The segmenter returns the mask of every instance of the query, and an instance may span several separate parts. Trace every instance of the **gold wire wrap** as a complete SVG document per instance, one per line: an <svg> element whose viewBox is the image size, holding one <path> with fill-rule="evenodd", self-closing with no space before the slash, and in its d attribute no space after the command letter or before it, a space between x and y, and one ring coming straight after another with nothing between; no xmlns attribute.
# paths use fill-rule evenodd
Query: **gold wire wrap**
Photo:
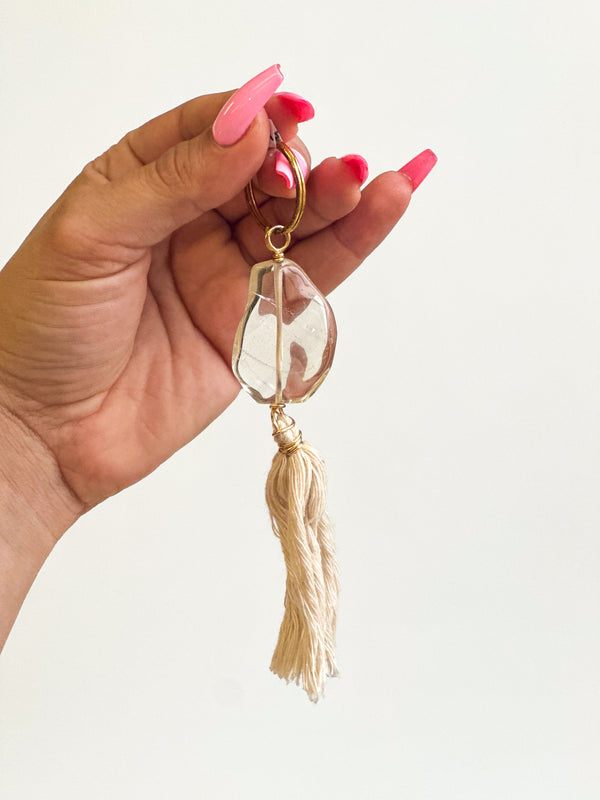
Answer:
<svg viewBox="0 0 600 800"><path fill-rule="evenodd" d="M293 216L290 222L285 226L273 226L264 216L257 205L253 187L251 180L246 186L245 191L247 201L253 215L259 224L268 231L274 227L283 229L275 231L287 237L296 229L300 221L306 205L306 187L304 177L298 161L292 149L282 141L280 139L277 143L277 149L286 157L290 164L294 177L296 188L296 204ZM284 248L288 246L289 242Z"/></svg>
<svg viewBox="0 0 600 800"><path fill-rule="evenodd" d="M285 415L283 409L286 406L275 404L271 406L271 419L273 427L273 437L276 437L277 444L280 452L289 457L299 450L303 442L302 433L299 429L295 437L289 441L286 441L285 434L296 427L293 421L287 424L281 424L282 419Z"/></svg>

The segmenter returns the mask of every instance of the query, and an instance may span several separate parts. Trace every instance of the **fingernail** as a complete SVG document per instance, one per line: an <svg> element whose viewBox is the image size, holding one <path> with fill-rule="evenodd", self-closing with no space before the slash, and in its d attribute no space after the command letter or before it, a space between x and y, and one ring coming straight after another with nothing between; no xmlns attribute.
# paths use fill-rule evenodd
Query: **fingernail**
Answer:
<svg viewBox="0 0 600 800"><path fill-rule="evenodd" d="M257 75L237 90L225 104L219 113L213 125L213 135L216 142L223 146L228 146L238 142L246 132L257 115L284 79L279 64L275 64Z"/></svg>
<svg viewBox="0 0 600 800"><path fill-rule="evenodd" d="M341 161L348 165L354 174L360 185L362 185L367 178L369 173L368 164L366 160L361 156L357 154L349 154L342 157Z"/></svg>
<svg viewBox="0 0 600 800"><path fill-rule="evenodd" d="M430 149L426 149L398 170L409 178L415 191L436 164L438 159L434 152Z"/></svg>
<svg viewBox="0 0 600 800"><path fill-rule="evenodd" d="M283 178L288 189L293 188L295 183L292 169L287 159L282 153L278 151L275 157L275 172ZM308 166L306 160L298 150L291 148L298 161L301 171L306 180L308 173Z"/></svg>
<svg viewBox="0 0 600 800"><path fill-rule="evenodd" d="M298 94L287 92L277 93L276 97L280 100L289 112L300 122L304 122L313 118L315 114L314 108L310 102Z"/></svg>

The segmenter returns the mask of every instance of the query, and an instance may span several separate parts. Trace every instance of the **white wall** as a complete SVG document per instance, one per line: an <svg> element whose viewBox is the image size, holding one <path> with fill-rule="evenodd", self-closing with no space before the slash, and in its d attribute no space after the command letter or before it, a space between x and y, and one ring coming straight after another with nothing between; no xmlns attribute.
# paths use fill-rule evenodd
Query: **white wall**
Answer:
<svg viewBox="0 0 600 800"><path fill-rule="evenodd" d="M348 4L307 1L301 5L189 2L21 1L4 6L1 23L0 256L7 259L36 220L85 162L144 120L196 94L235 87L276 60L283 65L286 89L307 95L318 112L303 134L316 159L357 151L369 160L372 174L399 166L427 146L440 157L397 229L354 278L331 296L341 332L335 368L322 390L296 416L327 459L343 586L338 634L342 679L329 684L325 701L316 707L267 671L282 611L283 562L261 498L273 447L266 412L244 396L205 433L140 484L92 511L63 538L35 583L0 660L0 796L9 800L172 798L484 800L590 800L600 796L599 425L598 122L598 5L591 0L563 4L528 0Z"/></svg>

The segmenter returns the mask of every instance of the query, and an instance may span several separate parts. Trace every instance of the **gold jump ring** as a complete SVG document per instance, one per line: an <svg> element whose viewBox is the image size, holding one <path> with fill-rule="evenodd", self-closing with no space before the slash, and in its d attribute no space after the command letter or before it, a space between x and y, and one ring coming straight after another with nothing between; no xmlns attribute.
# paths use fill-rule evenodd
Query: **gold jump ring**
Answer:
<svg viewBox="0 0 600 800"><path fill-rule="evenodd" d="M256 203L252 182L250 181L245 187L246 198L253 215L260 225L264 227L268 231L274 227L279 229L273 232L280 233L287 237L295 230L299 223L305 208L306 202L306 187L304 177L297 158L291 148L279 139L276 144L277 148L287 159L290 164L293 173L296 190L296 204L293 216L290 222L285 226L272 226L270 222L266 219L258 207Z"/></svg>
<svg viewBox="0 0 600 800"><path fill-rule="evenodd" d="M276 225L268 228L265 232L265 243L267 247L274 255L276 259L281 259L285 250L289 247L291 240L291 233L285 231L284 225ZM284 243L279 247L274 244L271 239L272 235L280 235L284 237Z"/></svg>

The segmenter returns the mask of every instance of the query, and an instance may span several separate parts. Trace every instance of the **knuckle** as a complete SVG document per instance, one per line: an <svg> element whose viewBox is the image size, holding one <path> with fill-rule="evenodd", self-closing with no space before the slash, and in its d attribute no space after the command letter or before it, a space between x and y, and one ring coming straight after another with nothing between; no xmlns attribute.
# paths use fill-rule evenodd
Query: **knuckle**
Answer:
<svg viewBox="0 0 600 800"><path fill-rule="evenodd" d="M54 249L62 253L78 256L85 247L86 233L89 228L89 221L78 203L73 201L69 198L65 197L56 209L48 230L50 241Z"/></svg>
<svg viewBox="0 0 600 800"><path fill-rule="evenodd" d="M96 169L92 163L83 170L49 211L45 233L47 242L54 251L66 256L78 259L95 256L101 237L101 227L104 216L102 212L102 204L99 199L102 189L94 185L87 176L87 171Z"/></svg>
<svg viewBox="0 0 600 800"><path fill-rule="evenodd" d="M193 189L195 172L192 155L188 142L181 142L180 144L172 148L165 153L155 162L155 172L157 180L169 191L186 192Z"/></svg>

